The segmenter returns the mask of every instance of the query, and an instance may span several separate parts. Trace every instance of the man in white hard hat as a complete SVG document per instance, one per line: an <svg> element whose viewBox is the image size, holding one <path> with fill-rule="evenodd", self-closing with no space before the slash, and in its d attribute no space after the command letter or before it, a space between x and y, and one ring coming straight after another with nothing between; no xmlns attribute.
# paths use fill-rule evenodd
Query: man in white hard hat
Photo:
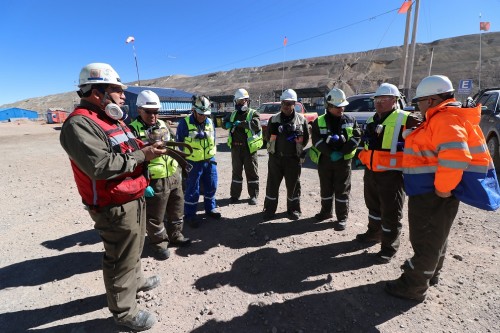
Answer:
<svg viewBox="0 0 500 333"><path fill-rule="evenodd" d="M189 245L190 239L183 236L182 232L183 228L184 201L180 169L176 160L167 155L163 155L150 161L148 167L151 181L145 192L147 207L147 217L146 230L153 252L154 257L158 260L166 260L170 257L169 245L180 246ZM161 141L168 141L175 140L174 133L166 122L158 118L161 105L158 95L150 90L144 90L138 94L136 105L139 115L129 126L136 136L145 142L150 142L149 133L162 133Z"/></svg>
<svg viewBox="0 0 500 333"><path fill-rule="evenodd" d="M340 89L334 87L325 98L326 113L315 120L312 126L312 147L308 150L312 161L318 164L318 173L320 182L321 204L321 211L314 216L319 222L333 217L333 198L335 198L335 206L336 220L333 228L338 231L345 230L349 211L349 196L351 188L351 163L361 139L361 131L355 118L344 113L344 109L349 103L344 92Z"/></svg>
<svg viewBox="0 0 500 333"><path fill-rule="evenodd" d="M227 144L231 148L232 170L232 180L230 190L230 202L235 203L239 200L242 190L243 179L242 174L244 168L247 180L247 189L250 197L249 202L250 205L256 205L259 192L259 185L258 164L257 151L263 146L262 135L262 130L260 122L260 115L256 110L249 108L250 98L248 93L245 89L239 88L234 95L234 103L235 109L225 121L225 128L229 131Z"/></svg>
<svg viewBox="0 0 500 333"><path fill-rule="evenodd" d="M489 206L496 187L496 208L500 204L498 194L498 181L479 123L481 112L481 107L463 107L454 97L454 88L448 77L441 75L432 75L423 79L417 87L415 99L425 120L416 130L407 131L403 161L403 167L405 190L408 196L408 215L410 239L414 252L414 256L402 265L403 274L397 279L386 284L385 290L391 295L420 302L425 299L429 287L438 284L445 257L449 233L459 208L459 200L469 203L471 198L476 202L486 202ZM475 206L494 211L495 207L487 207ZM490 181L484 181L487 174ZM482 188L485 184L487 191Z"/></svg>
<svg viewBox="0 0 500 333"><path fill-rule="evenodd" d="M300 178L303 159L305 155L304 148L307 144L309 140L309 135L307 122L303 115L295 111L295 104L297 101L297 93L292 89L285 89L280 96L281 106L281 111L270 119L266 134L267 148L269 153L267 182L263 216L264 220L269 220L274 218L277 209L279 193L279 188L282 180L284 177L287 190L287 214L289 219L296 220L301 217L301 212L300 199L301 191Z"/></svg>
<svg viewBox="0 0 500 333"><path fill-rule="evenodd" d="M381 242L381 250L374 256L378 263L388 263L396 253L400 245L401 219L405 196L403 188L402 161L404 144L403 133L405 129L418 125L419 121L408 112L399 109L398 100L401 96L397 87L388 83L382 83L375 93L374 98L376 113L367 120L363 134L364 148L359 155L360 161L365 165L364 182L364 196L366 205L368 209L368 229L365 233L355 236L358 241L364 243L376 243Z"/></svg>
<svg viewBox="0 0 500 333"><path fill-rule="evenodd" d="M193 228L197 228L201 222L196 215L197 207L200 194L200 180L203 184L204 208L207 216L216 219L220 219L221 215L217 208L215 195L218 181L217 164L215 160L216 146L215 126L210 118L211 110L211 103L207 96L203 95L193 96L192 105L192 114L181 120L178 125L177 129L176 138L177 142L183 142L190 145L194 152L187 158L193 166L191 171L187 174L185 194L185 222ZM186 153L190 153L186 149Z"/></svg>
<svg viewBox="0 0 500 333"><path fill-rule="evenodd" d="M143 249L146 224L146 211L144 192L148 184L144 163L165 154L167 150L159 148L161 143L146 146L134 136L122 120L126 114L122 109L125 103L124 86L116 72L110 65L102 63L92 63L82 68L80 73L79 88L80 103L63 124L59 141L69 157L78 191L95 225L104 244L103 275L109 309L112 313L116 323L138 331L146 330L152 327L156 321L155 315L138 307L136 296L137 292L150 290L158 286L160 281L158 276L144 278L141 267L141 256Z"/></svg>

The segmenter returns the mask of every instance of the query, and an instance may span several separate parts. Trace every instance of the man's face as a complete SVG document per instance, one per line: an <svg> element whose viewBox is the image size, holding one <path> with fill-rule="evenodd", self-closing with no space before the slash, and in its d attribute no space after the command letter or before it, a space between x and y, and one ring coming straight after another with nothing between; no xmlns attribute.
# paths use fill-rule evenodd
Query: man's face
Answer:
<svg viewBox="0 0 500 333"><path fill-rule="evenodd" d="M377 96L374 98L375 108L378 114L379 113L384 113L393 110L397 100L397 98L393 96Z"/></svg>
<svg viewBox="0 0 500 333"><path fill-rule="evenodd" d="M327 109L330 114L336 117L340 117L342 116L344 111L344 107L338 107L331 104L327 104Z"/></svg>
<svg viewBox="0 0 500 333"><path fill-rule="evenodd" d="M236 100L236 105L240 106L247 105L248 103L248 99L242 98L244 99L240 99Z"/></svg>
<svg viewBox="0 0 500 333"><path fill-rule="evenodd" d="M143 108L138 108L138 110L142 120L144 121L144 123L150 126L156 124L158 119L159 109L157 108L147 108L149 109Z"/></svg>
<svg viewBox="0 0 500 333"><path fill-rule="evenodd" d="M293 113L295 104L295 101L281 101L281 112L282 112L287 116L291 115Z"/></svg>
<svg viewBox="0 0 500 333"><path fill-rule="evenodd" d="M115 103L121 106L125 105L125 99L126 99L123 88L120 86L113 85L109 85L106 89L105 91L106 91L110 98L110 102Z"/></svg>
<svg viewBox="0 0 500 333"><path fill-rule="evenodd" d="M204 115L200 114L194 110L193 113L194 111L195 120L196 118L197 122L201 124L201 123L205 122L205 121L207 117L207 115Z"/></svg>

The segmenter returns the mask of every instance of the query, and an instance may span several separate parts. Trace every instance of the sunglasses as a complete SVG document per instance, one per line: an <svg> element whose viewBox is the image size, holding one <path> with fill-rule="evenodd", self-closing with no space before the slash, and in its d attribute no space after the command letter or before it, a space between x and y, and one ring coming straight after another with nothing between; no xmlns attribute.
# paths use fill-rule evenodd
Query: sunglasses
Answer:
<svg viewBox="0 0 500 333"><path fill-rule="evenodd" d="M282 105L287 106L294 106L295 104L295 102L293 101L282 101Z"/></svg>
<svg viewBox="0 0 500 333"><path fill-rule="evenodd" d="M144 109L143 110L144 112L149 115L158 115L159 113L159 111L152 111Z"/></svg>

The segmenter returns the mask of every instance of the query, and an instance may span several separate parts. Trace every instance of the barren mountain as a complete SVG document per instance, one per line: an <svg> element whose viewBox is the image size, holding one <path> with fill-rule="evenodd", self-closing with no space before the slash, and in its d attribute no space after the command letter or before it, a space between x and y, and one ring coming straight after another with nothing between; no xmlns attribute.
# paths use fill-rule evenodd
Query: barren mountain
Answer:
<svg viewBox="0 0 500 333"><path fill-rule="evenodd" d="M247 88L255 100L269 100L273 98L273 91L281 88L283 73L285 78L284 86L297 89L306 88L318 88L325 92L335 86L345 90L348 95L364 91L373 91L381 82L399 83L403 59L403 46L397 46L367 51L295 60L258 67L248 67L196 76L175 75L140 81L143 86L166 87L176 88L195 93L204 93L211 96L230 95L239 87ZM480 87L500 86L500 32L487 33L462 36L438 40L431 43L416 44L411 94L421 79L430 73L448 75L456 87L461 79L472 79L474 83L473 93L478 91L480 77ZM74 91L58 94L28 99L2 106L7 107L14 106L44 112L51 107L62 107L70 111L77 97ZM479 42L481 38L481 71L479 71ZM137 82L129 82L130 86Z"/></svg>

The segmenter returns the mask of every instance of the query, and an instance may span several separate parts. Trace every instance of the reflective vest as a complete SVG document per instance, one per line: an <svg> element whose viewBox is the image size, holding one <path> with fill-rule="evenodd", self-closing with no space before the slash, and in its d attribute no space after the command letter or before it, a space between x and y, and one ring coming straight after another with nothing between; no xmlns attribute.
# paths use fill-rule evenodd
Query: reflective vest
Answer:
<svg viewBox="0 0 500 333"><path fill-rule="evenodd" d="M365 142L364 149L360 152L358 156L361 162L369 169L376 172L380 172L392 170L402 171L402 164L404 141L400 138L402 131L405 127L409 112L396 109L387 117L381 125L381 130L378 134L373 130L364 134L365 138ZM372 115L366 122L366 127L374 125L374 120Z"/></svg>
<svg viewBox="0 0 500 333"><path fill-rule="evenodd" d="M327 137L337 133L332 133L327 127L325 118L325 114L318 117L318 125L320 133L321 140L319 140L315 146L311 146L309 151L309 155L312 161L317 164L319 160L321 153L316 147L319 144L325 141ZM348 121L343 121L346 118L342 118L342 131L347 133L346 142L350 140L353 136L353 129L354 123L350 122L350 120L346 119ZM344 155L344 160L350 159L354 157L356 152L356 147L350 152Z"/></svg>
<svg viewBox="0 0 500 333"><path fill-rule="evenodd" d="M149 182L144 175L143 165L138 165L133 172L120 175L119 177L107 180L99 180L93 179L88 176L70 159L77 188L84 204L92 208L102 207L110 205L118 205L126 203L142 197ZM83 116L90 119L94 122L104 131L108 138L111 146L111 152L122 154L129 153L139 149L144 145L140 140L136 139L127 126L121 121L114 121L107 117L98 115L97 113L86 109L79 108L72 112L70 117L77 115Z"/></svg>
<svg viewBox="0 0 500 333"><path fill-rule="evenodd" d="M169 177L174 174L177 169L178 164L176 160L171 157L167 155L163 155L150 161L149 160L148 168L150 175L151 179L159 179ZM146 133L145 128L143 123L137 119L130 123L130 124L135 130L139 135L139 137L142 141L147 142L148 140ZM159 127L169 129L163 120L158 120ZM169 141L173 139L170 136L170 132L171 131L167 130L168 135L167 140Z"/></svg>
<svg viewBox="0 0 500 333"><path fill-rule="evenodd" d="M277 135L273 134L270 137L269 141L267 145L267 149L270 154L274 154L276 151L276 142L278 139ZM297 156L301 156L304 148L303 141L303 136L300 136L295 139L296 152ZM301 114L296 113L292 121L296 128L300 128L302 129L305 119ZM270 118L269 123L269 127L273 123L281 124L281 112Z"/></svg>
<svg viewBox="0 0 500 333"><path fill-rule="evenodd" d="M185 159L187 159L195 162L200 161L207 160L215 156L216 151L216 147L214 135L214 128L213 123L210 118L206 119L204 132L206 133L206 137L203 139L199 139L195 137L198 135L198 129L196 125L190 123L190 118L192 116L188 116L183 119L187 123L188 135L184 138L184 142L190 145L194 152ZM187 149L183 150L188 154L191 152Z"/></svg>
<svg viewBox="0 0 500 333"><path fill-rule="evenodd" d="M247 135L247 143L251 154L257 151L262 147L263 143L262 135L262 131L255 133L251 127L251 123L255 110L249 109L248 113L247 111L246 121L248 125L248 128L245 128L245 132ZM232 147L232 130L229 131L228 139L227 143L230 148ZM235 110L230 117L230 122L233 123L237 113Z"/></svg>

